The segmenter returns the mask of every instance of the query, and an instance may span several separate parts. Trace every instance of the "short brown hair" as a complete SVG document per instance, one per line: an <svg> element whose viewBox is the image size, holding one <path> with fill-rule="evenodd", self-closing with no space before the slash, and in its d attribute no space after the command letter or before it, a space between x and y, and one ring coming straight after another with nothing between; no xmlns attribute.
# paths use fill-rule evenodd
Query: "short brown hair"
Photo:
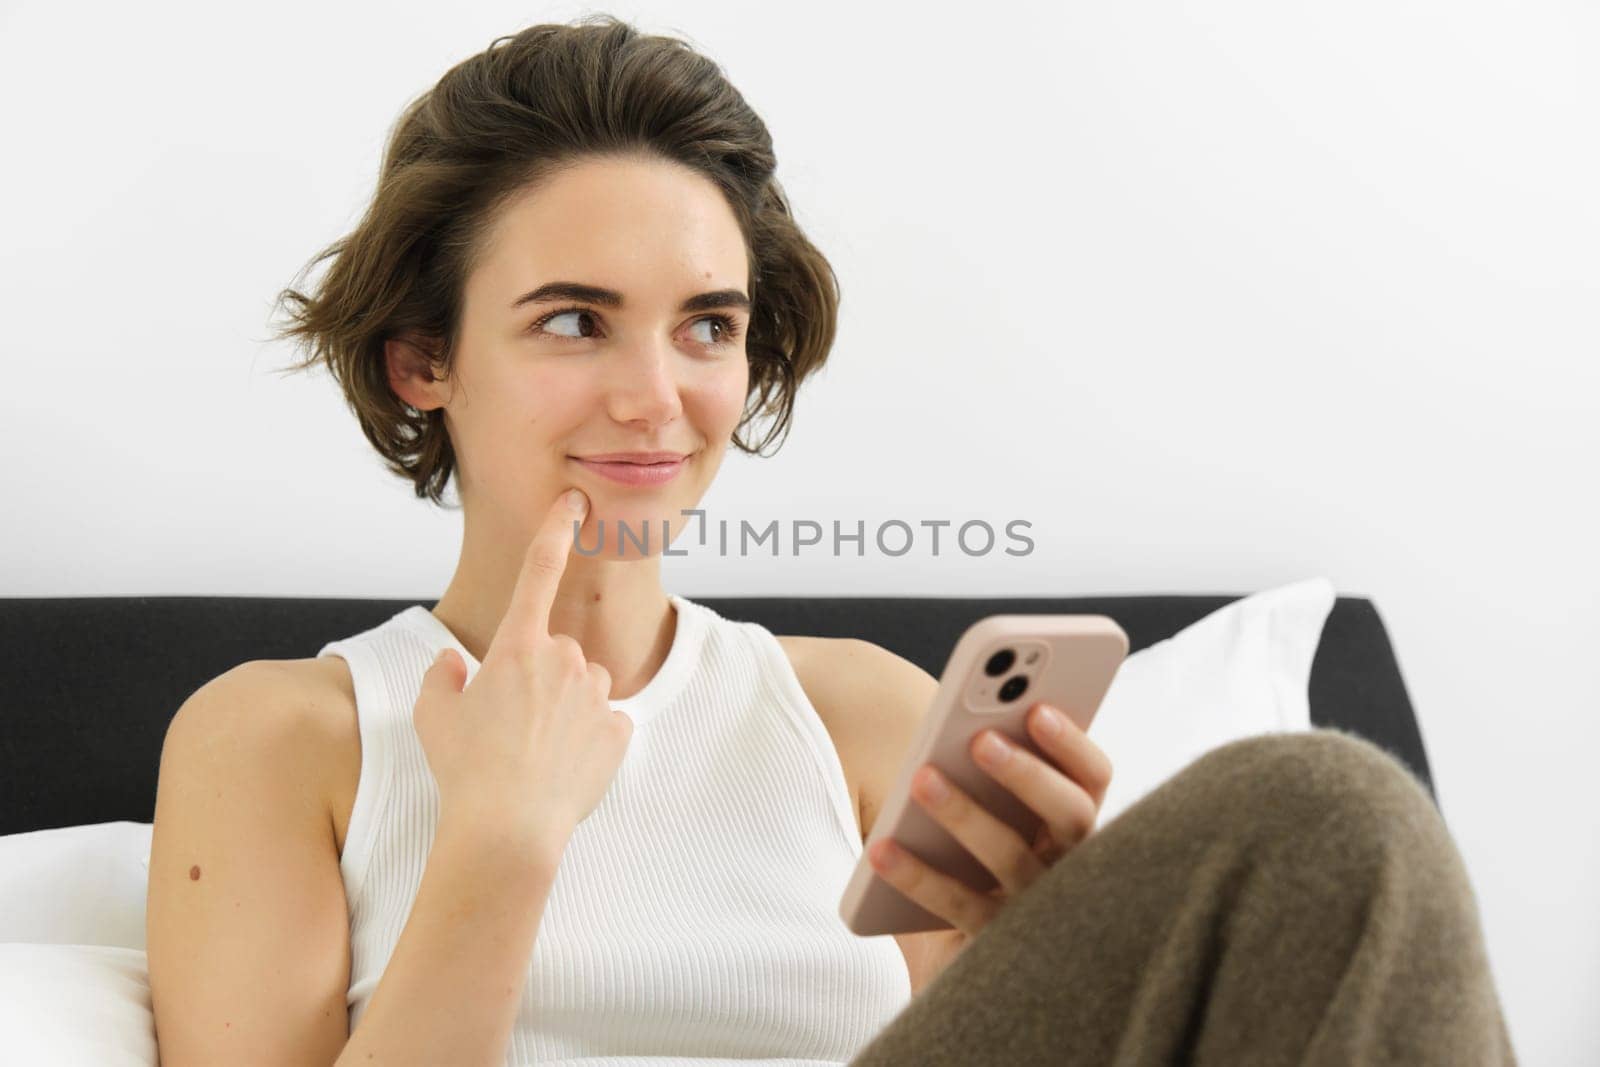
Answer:
<svg viewBox="0 0 1600 1067"><path fill-rule="evenodd" d="M540 24L494 40L486 50L454 66L429 90L405 108L385 149L374 199L353 231L319 253L301 273L332 256L333 263L313 296L285 288L274 306L292 303L291 323L275 335L300 341L312 354L288 372L326 362L367 437L393 472L413 481L416 495L439 504L456 460L440 410L418 411L390 389L383 343L404 334L440 339L428 358L447 372L456 347L465 286L500 210L513 198L566 165L597 156L639 156L677 161L703 174L721 189L745 237L752 308L746 343L751 383L733 445L752 454L788 431L798 385L824 363L835 336L839 291L833 267L799 229L775 175L776 159L767 127L714 63L680 39L646 34L610 15L600 13L562 24ZM768 414L776 416L767 434L755 447L740 438L745 426Z"/></svg>

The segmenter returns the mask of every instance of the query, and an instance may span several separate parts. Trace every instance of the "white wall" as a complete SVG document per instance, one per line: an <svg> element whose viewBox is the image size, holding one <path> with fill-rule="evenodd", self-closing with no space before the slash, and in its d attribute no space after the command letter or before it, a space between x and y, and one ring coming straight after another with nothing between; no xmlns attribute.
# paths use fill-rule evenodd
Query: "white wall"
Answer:
<svg viewBox="0 0 1600 1067"><path fill-rule="evenodd" d="M722 558L706 553L667 563L668 587L697 596L739 593L1243 593L1322 573L1344 594L1373 597L1390 629L1433 762L1442 804L1477 889L1515 1045L1527 1064L1592 1064L1600 1054L1600 810L1592 790L1600 708L1596 480L1600 258L1595 6L1548 1L1416 3L1002 4L911 20L861 4L807 3L789 13L689 1L608 8L649 30L686 35L718 59L771 126L796 212L840 272L842 328L829 368L805 392L788 446L767 462L731 455L705 507L736 520L1029 519L1033 555ZM595 9L517 4L68 6L15 2L0 8L5 388L0 403L13 448L0 548L0 595L437 596L454 565L460 514L434 512L381 470L327 377L273 375L294 353L266 342L270 301L315 250L348 230L371 192L383 138L404 101L499 34Z"/></svg>

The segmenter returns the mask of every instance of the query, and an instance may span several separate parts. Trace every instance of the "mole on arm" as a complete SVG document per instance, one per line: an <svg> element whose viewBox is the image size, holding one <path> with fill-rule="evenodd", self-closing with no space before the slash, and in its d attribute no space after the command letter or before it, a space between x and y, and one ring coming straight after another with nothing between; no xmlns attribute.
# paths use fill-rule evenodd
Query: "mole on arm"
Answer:
<svg viewBox="0 0 1600 1067"><path fill-rule="evenodd" d="M195 865L190 867L189 876L192 881L199 881L201 874L199 866Z"/></svg>

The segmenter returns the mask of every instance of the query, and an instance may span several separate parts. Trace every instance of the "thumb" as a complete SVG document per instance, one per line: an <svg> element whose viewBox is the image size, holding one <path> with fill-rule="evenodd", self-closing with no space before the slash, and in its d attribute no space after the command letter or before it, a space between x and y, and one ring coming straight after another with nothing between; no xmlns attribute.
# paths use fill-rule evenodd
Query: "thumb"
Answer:
<svg viewBox="0 0 1600 1067"><path fill-rule="evenodd" d="M460 658L452 649L446 648L439 653L424 675L422 684L424 689L435 688L452 692L459 692L462 683L458 673L458 666L461 662Z"/></svg>

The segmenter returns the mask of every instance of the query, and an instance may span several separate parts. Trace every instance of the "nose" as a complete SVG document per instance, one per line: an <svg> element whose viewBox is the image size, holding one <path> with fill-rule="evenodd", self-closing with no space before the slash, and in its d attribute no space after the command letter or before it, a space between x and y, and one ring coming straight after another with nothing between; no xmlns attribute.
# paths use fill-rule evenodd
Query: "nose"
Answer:
<svg viewBox="0 0 1600 1067"><path fill-rule="evenodd" d="M680 416L682 408L677 370L681 357L668 342L647 340L630 347L625 352L609 390L610 415L619 422L637 422L649 426L663 425Z"/></svg>

